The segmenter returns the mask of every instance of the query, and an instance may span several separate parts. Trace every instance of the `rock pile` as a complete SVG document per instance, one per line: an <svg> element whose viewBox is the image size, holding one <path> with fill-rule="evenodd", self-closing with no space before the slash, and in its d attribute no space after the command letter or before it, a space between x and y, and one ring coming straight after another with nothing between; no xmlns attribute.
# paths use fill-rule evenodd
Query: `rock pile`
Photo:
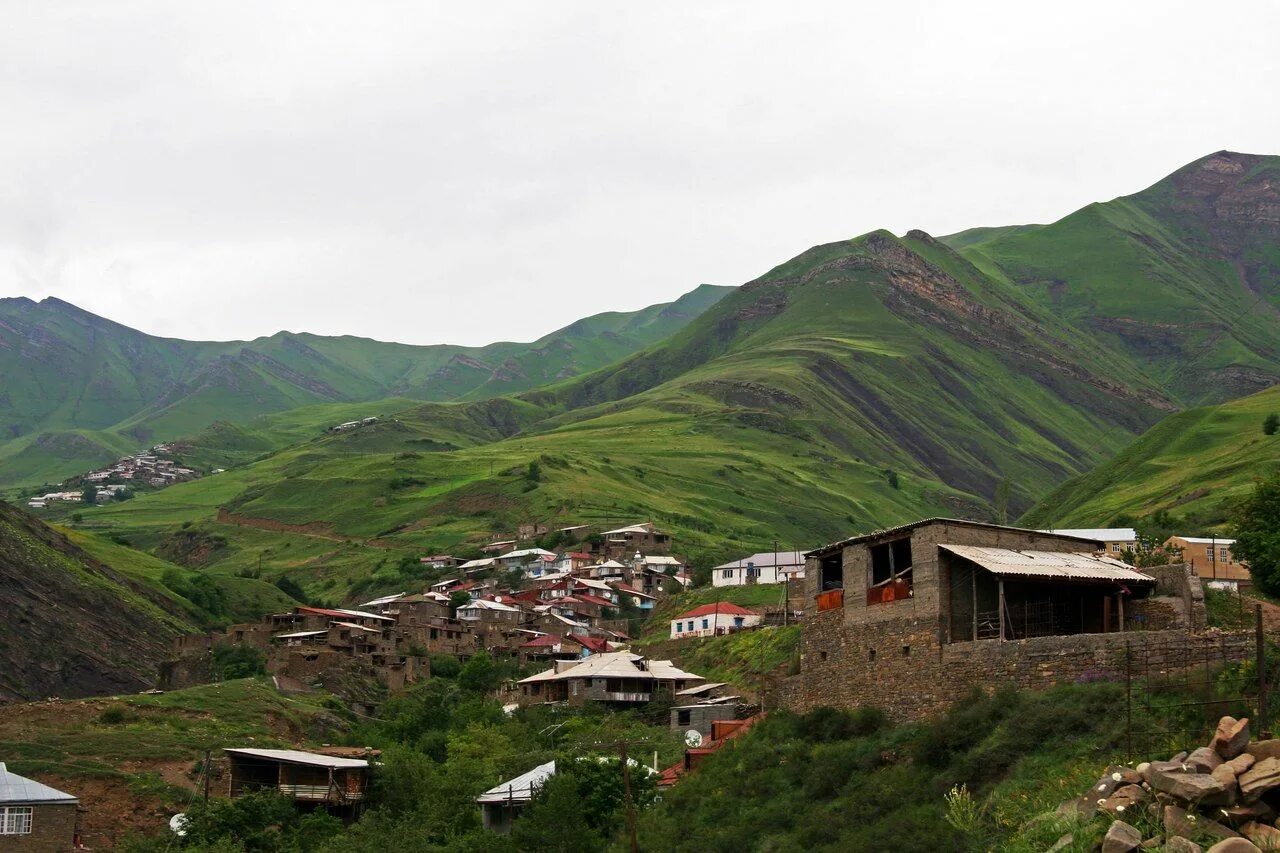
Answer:
<svg viewBox="0 0 1280 853"><path fill-rule="evenodd" d="M1113 819L1101 846L1102 853L1122 853L1157 848L1180 853L1201 853L1208 844L1208 853L1250 853L1254 851L1280 851L1280 830L1276 826L1277 809L1280 805L1280 739L1251 741L1248 719L1221 718L1210 744L1188 753L1179 753L1167 761L1145 762L1132 768L1112 765L1087 794L1059 806L1059 813L1089 819L1099 816ZM1072 845L1072 836L1064 836L1051 850L1056 851Z"/></svg>

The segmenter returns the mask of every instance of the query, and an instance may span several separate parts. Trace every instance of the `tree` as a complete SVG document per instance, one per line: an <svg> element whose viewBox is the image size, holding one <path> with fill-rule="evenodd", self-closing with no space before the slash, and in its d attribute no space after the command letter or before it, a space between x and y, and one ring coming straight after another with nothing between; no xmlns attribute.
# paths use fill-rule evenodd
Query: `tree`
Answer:
<svg viewBox="0 0 1280 853"><path fill-rule="evenodd" d="M1012 484L1009 478L1005 476L997 486L994 496L995 507L997 514L997 519L1000 524L1008 524L1008 509L1012 488Z"/></svg>
<svg viewBox="0 0 1280 853"><path fill-rule="evenodd" d="M604 849L604 839L587 822L579 792L578 781L572 773L556 773L542 784L522 816L513 826L512 839L519 849L545 851L557 853L595 853Z"/></svg>
<svg viewBox="0 0 1280 853"><path fill-rule="evenodd" d="M469 658L457 676L457 683L462 689L481 693L486 693L496 690L501 680L501 674L494 662L487 652L482 650Z"/></svg>
<svg viewBox="0 0 1280 853"><path fill-rule="evenodd" d="M1263 422L1262 428L1264 435L1270 436L1275 435L1280 428L1280 414L1272 413L1267 415Z"/></svg>
<svg viewBox="0 0 1280 853"><path fill-rule="evenodd" d="M92 484L86 484L82 492L81 499L83 504L92 505L96 504L96 501L98 490L96 486Z"/></svg>
<svg viewBox="0 0 1280 853"><path fill-rule="evenodd" d="M1280 475L1273 475L1257 483L1252 494L1243 501L1236 511L1235 526L1236 541L1232 547L1234 557L1248 564L1252 579L1264 593L1280 596Z"/></svg>
<svg viewBox="0 0 1280 853"><path fill-rule="evenodd" d="M301 602L306 603L308 599L305 592L299 584L291 577L283 575L275 581L275 585L279 590L295 600Z"/></svg>

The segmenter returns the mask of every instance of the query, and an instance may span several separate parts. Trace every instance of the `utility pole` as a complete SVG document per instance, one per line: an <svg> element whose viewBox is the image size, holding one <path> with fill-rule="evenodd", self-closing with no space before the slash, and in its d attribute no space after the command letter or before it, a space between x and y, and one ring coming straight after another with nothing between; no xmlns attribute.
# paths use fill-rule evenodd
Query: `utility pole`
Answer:
<svg viewBox="0 0 1280 853"><path fill-rule="evenodd" d="M206 749L204 753L203 782L203 798L206 804L209 798L210 786L210 750Z"/></svg>
<svg viewBox="0 0 1280 853"><path fill-rule="evenodd" d="M626 741L620 741L619 745L622 770L626 816L631 853L639 853L635 811L632 797L631 784Z"/></svg>

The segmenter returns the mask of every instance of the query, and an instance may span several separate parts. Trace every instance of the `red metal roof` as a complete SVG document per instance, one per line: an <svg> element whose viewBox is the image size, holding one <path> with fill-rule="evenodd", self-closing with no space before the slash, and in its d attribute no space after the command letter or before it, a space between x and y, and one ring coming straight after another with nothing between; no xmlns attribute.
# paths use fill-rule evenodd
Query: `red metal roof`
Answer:
<svg viewBox="0 0 1280 853"><path fill-rule="evenodd" d="M617 606L615 603L607 599L586 593L577 592L573 594L572 598L577 601L593 604L599 606L612 608Z"/></svg>
<svg viewBox="0 0 1280 853"><path fill-rule="evenodd" d="M295 613L305 613L335 617L343 619L350 619L352 614L333 610L300 605L295 607Z"/></svg>
<svg viewBox="0 0 1280 853"><path fill-rule="evenodd" d="M605 638L588 636L580 636L575 638L579 644L593 652L605 652L609 651L608 642Z"/></svg>
<svg viewBox="0 0 1280 853"><path fill-rule="evenodd" d="M551 634L546 634L535 638L519 646L522 648L548 647L554 646L563 642L563 638L557 635Z"/></svg>
<svg viewBox="0 0 1280 853"><path fill-rule="evenodd" d="M700 606L677 616L673 619L694 618L717 613L729 615L759 615L753 611L729 602L720 602Z"/></svg>

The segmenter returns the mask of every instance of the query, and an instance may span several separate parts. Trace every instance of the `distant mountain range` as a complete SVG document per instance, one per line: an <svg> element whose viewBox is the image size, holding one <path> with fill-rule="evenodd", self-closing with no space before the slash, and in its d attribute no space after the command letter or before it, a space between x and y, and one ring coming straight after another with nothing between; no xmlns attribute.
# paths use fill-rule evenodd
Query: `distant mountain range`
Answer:
<svg viewBox="0 0 1280 853"><path fill-rule="evenodd" d="M604 313L581 319L532 343L495 343L483 347L402 345L352 337L328 337L284 332L247 342L192 342L147 335L50 297L37 303L21 297L0 300L0 486L59 479L148 444L196 432L217 421L244 422L262 415L313 404L401 397L416 400L475 399L520 391L572 377L607 364L672 334L733 289L704 285L674 301L633 312Z"/></svg>
<svg viewBox="0 0 1280 853"><path fill-rule="evenodd" d="M670 306L583 322L532 345L493 345L481 366L462 371L455 348L405 348L354 339L283 335L246 344L186 344L141 336L63 305L6 304L0 363L22 365L1 409L18 425L0 469L12 483L36 469L13 468L47 437L115 435L122 443L181 434L186 456L229 471L87 513L83 524L156 552L177 532L220 542L200 568L217 576L294 577L311 596L335 600L411 584L391 567L401 558L466 548L529 521L612 524L648 518L674 534L684 551L708 560L778 544L794 548L931 514L1100 525L1144 502L1108 497L1134 477L1155 485L1160 442L1212 422L1190 412L1266 391L1280 380L1280 158L1222 152L1198 160L1138 194L1088 206L1052 224L980 229L946 237L878 232L810 249L738 289L700 289ZM327 435L322 427L364 412L384 415L373 427ZM1208 459L1188 444L1177 449L1177 465L1195 466ZM1250 465L1278 458L1269 444L1243 450ZM1174 482L1158 494L1166 504L1190 490ZM18 334L14 314L30 318Z"/></svg>

